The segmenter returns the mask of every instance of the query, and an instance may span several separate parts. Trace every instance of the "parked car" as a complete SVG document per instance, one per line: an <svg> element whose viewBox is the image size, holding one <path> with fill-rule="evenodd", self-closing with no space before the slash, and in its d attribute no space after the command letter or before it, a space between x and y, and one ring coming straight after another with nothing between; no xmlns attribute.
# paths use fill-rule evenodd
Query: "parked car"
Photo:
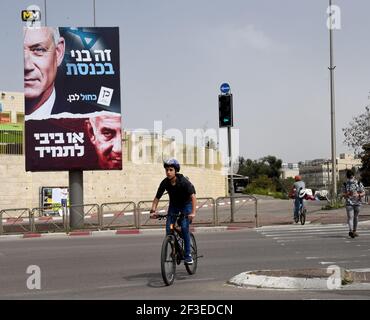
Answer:
<svg viewBox="0 0 370 320"><path fill-rule="evenodd" d="M329 191L324 189L322 190L317 190L315 193L315 197L319 198L321 200L326 200L329 192L327 192Z"/></svg>

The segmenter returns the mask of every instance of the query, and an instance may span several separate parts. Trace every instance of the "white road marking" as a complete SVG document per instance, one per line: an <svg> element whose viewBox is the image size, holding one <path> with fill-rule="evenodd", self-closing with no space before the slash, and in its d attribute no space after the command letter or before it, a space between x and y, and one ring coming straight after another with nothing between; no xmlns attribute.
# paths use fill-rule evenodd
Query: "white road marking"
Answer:
<svg viewBox="0 0 370 320"><path fill-rule="evenodd" d="M318 263L324 265L331 264L347 263L362 262L359 260L339 260L341 261L329 262L320 262Z"/></svg>
<svg viewBox="0 0 370 320"><path fill-rule="evenodd" d="M275 237L272 239L276 240L280 240L284 239L288 240L293 238L291 236L287 236L285 237ZM313 238L313 236L301 236L303 237L294 238L297 239L306 239Z"/></svg>

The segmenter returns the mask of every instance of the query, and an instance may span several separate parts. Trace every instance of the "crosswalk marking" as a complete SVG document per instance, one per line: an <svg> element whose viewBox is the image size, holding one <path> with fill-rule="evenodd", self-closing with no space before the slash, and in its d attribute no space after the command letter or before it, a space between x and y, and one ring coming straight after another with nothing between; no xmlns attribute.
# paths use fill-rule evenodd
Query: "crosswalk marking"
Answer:
<svg viewBox="0 0 370 320"><path fill-rule="evenodd" d="M348 241L348 226L343 224L321 225L312 225L308 226L304 225L299 225L291 224L293 225L273 226L266 226L254 229L259 233L267 238L272 239L280 243L283 242L291 242L297 240L303 240L307 239L311 241L318 240L322 240L323 237L328 238L330 237L345 240L346 243L352 241ZM366 237L366 242L370 236L370 227L363 225L359 227L358 232L360 236L355 241L360 241ZM356 246L360 246L362 245L357 243Z"/></svg>

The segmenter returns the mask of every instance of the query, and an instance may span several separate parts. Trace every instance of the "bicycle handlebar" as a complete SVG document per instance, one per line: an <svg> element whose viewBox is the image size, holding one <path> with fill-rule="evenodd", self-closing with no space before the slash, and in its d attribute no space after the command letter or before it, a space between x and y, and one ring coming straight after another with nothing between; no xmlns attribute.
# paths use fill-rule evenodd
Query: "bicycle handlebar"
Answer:
<svg viewBox="0 0 370 320"><path fill-rule="evenodd" d="M158 214L157 213L156 218L160 220L162 219L166 219L168 215L169 214ZM180 213L176 214L176 216L177 218L181 216L182 215L185 217L183 218L187 218L183 213Z"/></svg>
<svg viewBox="0 0 370 320"><path fill-rule="evenodd" d="M167 214L163 215L164 214L158 214L157 217L157 219L161 220L162 219L166 219L167 218Z"/></svg>

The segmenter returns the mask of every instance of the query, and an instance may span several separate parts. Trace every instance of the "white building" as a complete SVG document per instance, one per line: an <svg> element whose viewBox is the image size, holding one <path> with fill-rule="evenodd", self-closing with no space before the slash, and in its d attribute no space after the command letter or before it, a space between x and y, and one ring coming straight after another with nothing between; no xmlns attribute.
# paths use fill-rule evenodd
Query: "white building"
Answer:
<svg viewBox="0 0 370 320"><path fill-rule="evenodd" d="M307 160L299 164L299 174L305 182L308 187L316 189L329 189L331 184L332 174L332 164L331 159L317 159L313 160ZM354 155L342 153L336 160L337 168L336 176L338 181L344 179L346 170L349 169L355 168L356 172L361 166L361 159L355 158Z"/></svg>

